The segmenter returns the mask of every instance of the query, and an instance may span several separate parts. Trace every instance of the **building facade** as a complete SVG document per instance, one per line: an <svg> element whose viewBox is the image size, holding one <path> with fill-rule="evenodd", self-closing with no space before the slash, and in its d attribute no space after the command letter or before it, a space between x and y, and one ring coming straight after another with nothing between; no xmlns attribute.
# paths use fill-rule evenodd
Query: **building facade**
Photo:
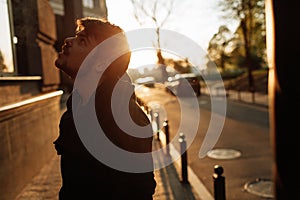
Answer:
<svg viewBox="0 0 300 200"><path fill-rule="evenodd" d="M62 96L64 92L63 88L64 78L59 71L54 66L54 62L58 51L63 42L63 38L74 33L75 20L77 17L88 16L107 17L106 0L25 0L5 0L0 2L0 17L2 25L0 32L1 36L0 47L0 186L1 190L0 195L0 199L14 199L22 189L56 153L52 144L58 135L58 126L62 108L61 103Z"/></svg>
<svg viewBox="0 0 300 200"><path fill-rule="evenodd" d="M60 51L63 44L65 38L74 35L75 25L75 21L77 18L90 16L91 17L97 17L107 19L107 9L105 0L72 0L68 1L64 0L49 0L49 2L54 11L56 22L57 38L56 42L54 46L56 51ZM69 93L72 89L73 83L65 74L61 73L60 72L61 82L61 89Z"/></svg>

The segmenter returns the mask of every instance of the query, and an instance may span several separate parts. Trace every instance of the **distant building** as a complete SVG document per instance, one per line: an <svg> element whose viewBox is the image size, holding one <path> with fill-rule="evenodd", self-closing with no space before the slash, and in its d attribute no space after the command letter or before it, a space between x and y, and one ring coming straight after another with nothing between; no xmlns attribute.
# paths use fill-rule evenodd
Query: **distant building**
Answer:
<svg viewBox="0 0 300 200"><path fill-rule="evenodd" d="M90 16L94 17L98 17L107 19L107 11L106 0L71 0L67 1L61 0L48 0L54 12L56 20L57 40L56 45L58 49L62 45L63 41L66 36L70 36L70 34L74 34L74 29L72 29L72 24L74 27L76 18Z"/></svg>

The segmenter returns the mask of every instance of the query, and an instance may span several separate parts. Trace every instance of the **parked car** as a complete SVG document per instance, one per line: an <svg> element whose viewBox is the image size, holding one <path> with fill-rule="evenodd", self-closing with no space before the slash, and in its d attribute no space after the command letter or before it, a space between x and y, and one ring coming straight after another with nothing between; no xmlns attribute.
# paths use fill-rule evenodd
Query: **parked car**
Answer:
<svg viewBox="0 0 300 200"><path fill-rule="evenodd" d="M144 85L148 87L154 87L155 82L155 78L153 77L147 76L149 77L144 77L136 79L135 82L136 84L140 85Z"/></svg>
<svg viewBox="0 0 300 200"><path fill-rule="evenodd" d="M178 74L173 77L169 77L167 82L165 82L166 90L174 95L181 96L200 96L201 94L201 89L200 80L199 76L198 76L193 73L188 73L184 74ZM192 87L192 92L190 88L190 87Z"/></svg>

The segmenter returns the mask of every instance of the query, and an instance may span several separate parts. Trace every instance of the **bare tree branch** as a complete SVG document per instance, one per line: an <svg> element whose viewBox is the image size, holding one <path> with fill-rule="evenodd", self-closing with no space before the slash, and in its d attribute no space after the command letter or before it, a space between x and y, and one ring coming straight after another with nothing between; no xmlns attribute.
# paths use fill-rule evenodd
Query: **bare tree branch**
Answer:
<svg viewBox="0 0 300 200"><path fill-rule="evenodd" d="M156 30L156 46L155 44L153 45L156 49L158 61L158 64L161 64L162 74L162 81L165 81L167 77L167 73L165 65L165 60L162 54L161 48L160 33L161 28L165 25L171 14L174 8L174 5L176 0L131 0L131 2L134 8L134 15L137 21L142 25L143 24L139 22L145 21L148 19L150 19L154 25Z"/></svg>

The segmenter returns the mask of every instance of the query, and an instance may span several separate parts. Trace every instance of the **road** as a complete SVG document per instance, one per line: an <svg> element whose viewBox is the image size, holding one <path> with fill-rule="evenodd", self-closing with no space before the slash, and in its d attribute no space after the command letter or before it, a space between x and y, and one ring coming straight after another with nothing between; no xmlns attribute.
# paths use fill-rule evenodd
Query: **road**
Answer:
<svg viewBox="0 0 300 200"><path fill-rule="evenodd" d="M213 180L214 166L218 165L222 166L224 170L226 195L226 200L247 200L272 199L273 195L272 190L272 154L270 142L268 108L264 107L254 106L250 104L241 103L222 97L214 98L215 109L211 110L211 99L206 95L201 95L197 100L200 115L200 119L195 126L195 121L199 119L194 105L181 107L176 97L166 93L160 88L143 88L147 91L139 91L137 95L150 105L160 105L159 110L161 114L161 119L168 119L170 133L170 137L176 149L180 152L180 144L176 143L179 133L183 131L186 136L187 140L191 140L190 145L187 151L188 155L188 165L208 191L213 195ZM202 158L199 157L199 151L207 133L212 127L213 132L219 132L218 128L214 128L222 125L224 123L217 141L209 155ZM224 117L224 122L211 120L212 115L215 115L221 119ZM218 109L218 106L225 106L226 109L222 108ZM222 113L225 109L227 113ZM180 123L184 120L185 124ZM196 133L192 132L196 129ZM193 186L198 188L198 185Z"/></svg>

